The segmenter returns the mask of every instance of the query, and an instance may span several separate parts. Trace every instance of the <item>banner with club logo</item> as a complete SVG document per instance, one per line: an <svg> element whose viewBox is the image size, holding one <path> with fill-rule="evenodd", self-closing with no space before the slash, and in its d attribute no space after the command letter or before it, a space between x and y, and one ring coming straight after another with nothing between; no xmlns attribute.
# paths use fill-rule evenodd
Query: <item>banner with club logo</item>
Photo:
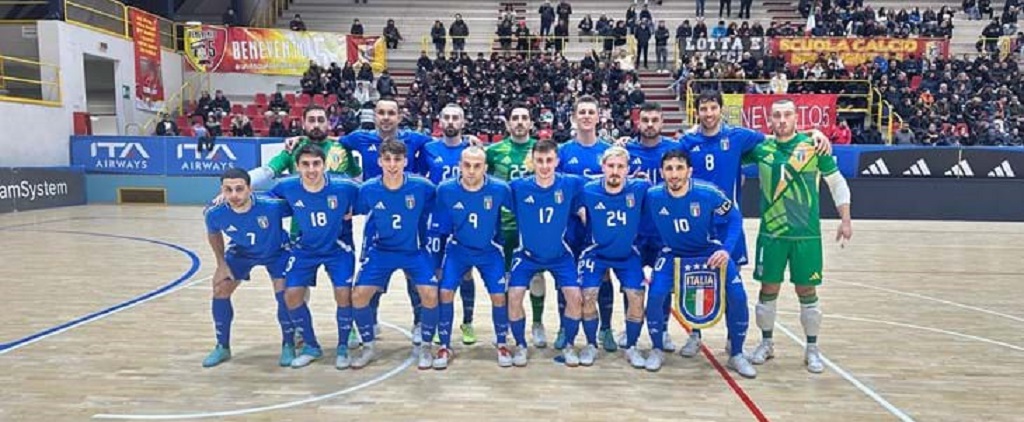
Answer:
<svg viewBox="0 0 1024 422"><path fill-rule="evenodd" d="M847 68L852 68L873 60L880 55L887 59L893 57L899 60L904 60L911 56L932 60L950 57L949 40L936 38L866 38L808 37L806 38L772 38L770 42L770 50L773 55L783 55L790 66L796 66L817 61L822 53L826 61L832 53L837 53Z"/></svg>
<svg viewBox="0 0 1024 422"><path fill-rule="evenodd" d="M160 34L157 17L135 8L130 8L130 15L134 44L135 70L135 100L136 108L151 111L158 111L163 109L165 97L162 73Z"/></svg>
<svg viewBox="0 0 1024 422"><path fill-rule="evenodd" d="M333 62L340 64L349 61L349 44L345 35L339 33L296 31L260 28L226 27L207 25L186 27L184 37L184 55L191 66L196 72L245 73L301 76L309 67L310 60L325 66Z"/></svg>

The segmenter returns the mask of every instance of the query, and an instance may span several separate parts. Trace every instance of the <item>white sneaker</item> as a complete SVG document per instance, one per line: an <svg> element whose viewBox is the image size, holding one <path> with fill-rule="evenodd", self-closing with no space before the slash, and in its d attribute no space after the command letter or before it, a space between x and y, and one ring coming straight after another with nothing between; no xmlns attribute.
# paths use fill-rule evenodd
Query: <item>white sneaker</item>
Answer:
<svg viewBox="0 0 1024 422"><path fill-rule="evenodd" d="M744 377L750 379L756 378L757 372L756 370L745 356L742 353L731 357L727 362L727 367L734 370L735 372Z"/></svg>
<svg viewBox="0 0 1024 422"><path fill-rule="evenodd" d="M412 335L412 344L415 346L419 346L422 342L422 329L421 324L417 324L413 326L411 331Z"/></svg>
<svg viewBox="0 0 1024 422"><path fill-rule="evenodd" d="M808 344L805 350L805 363L808 371L815 374L822 373L824 369L824 362L819 348L817 344Z"/></svg>
<svg viewBox="0 0 1024 422"><path fill-rule="evenodd" d="M543 324L539 323L534 323L532 326L532 335L533 343L534 347L539 348L544 348L547 346L546 337L546 333Z"/></svg>
<svg viewBox="0 0 1024 422"><path fill-rule="evenodd" d="M635 346L626 350L625 355L631 366L638 369L642 369L645 368L646 363L645 359L639 350Z"/></svg>
<svg viewBox="0 0 1024 422"><path fill-rule="evenodd" d="M432 367L436 370L446 370L450 361L453 357L453 353L450 348L446 347L441 347L438 351L435 358L433 359L433 363Z"/></svg>
<svg viewBox="0 0 1024 422"><path fill-rule="evenodd" d="M424 345L421 345L414 348L413 354L418 357L418 369L422 370L431 369L433 366L434 357L432 353L432 346L428 344Z"/></svg>
<svg viewBox="0 0 1024 422"><path fill-rule="evenodd" d="M627 345L627 336L625 332L626 331L623 331L616 336L616 340L620 348L625 349Z"/></svg>
<svg viewBox="0 0 1024 422"><path fill-rule="evenodd" d="M755 349L751 355L750 360L754 365L759 365L763 364L774 357L774 345L772 339L762 339L762 341Z"/></svg>
<svg viewBox="0 0 1024 422"><path fill-rule="evenodd" d="M594 345L587 345L580 351L579 356L579 361L580 365L585 366L589 366L593 365L598 355L598 348Z"/></svg>
<svg viewBox="0 0 1024 422"><path fill-rule="evenodd" d="M663 363L664 355L662 350L653 349L650 353L645 362L644 368L649 371L654 372L659 371Z"/></svg>
<svg viewBox="0 0 1024 422"><path fill-rule="evenodd" d="M702 342L701 337L695 334L691 334L688 338L686 343L680 350L680 354L682 357L691 358L695 356L699 353L701 346Z"/></svg>
<svg viewBox="0 0 1024 422"><path fill-rule="evenodd" d="M336 356L336 369L341 370L348 369L351 365L351 360L349 356L349 352L346 348L346 350L339 350Z"/></svg>
<svg viewBox="0 0 1024 422"><path fill-rule="evenodd" d="M528 351L527 347L519 346L516 351L512 359L513 365L517 367L523 367L527 366L528 362Z"/></svg>
<svg viewBox="0 0 1024 422"><path fill-rule="evenodd" d="M666 329L663 334L663 345L662 350L666 352L671 353L675 352L676 346L672 340L670 334Z"/></svg>
<svg viewBox="0 0 1024 422"><path fill-rule="evenodd" d="M499 367L505 368L513 366L513 356L507 345L501 345L497 347L497 360Z"/></svg>
<svg viewBox="0 0 1024 422"><path fill-rule="evenodd" d="M576 367L580 365L580 360L575 351L574 347L568 346L562 350L562 356L564 361L564 365L568 367Z"/></svg>
<svg viewBox="0 0 1024 422"><path fill-rule="evenodd" d="M364 367L374 360L376 356L375 351L375 347L373 342L368 342L363 345L361 352L358 358L352 359L351 364L351 369L359 369Z"/></svg>

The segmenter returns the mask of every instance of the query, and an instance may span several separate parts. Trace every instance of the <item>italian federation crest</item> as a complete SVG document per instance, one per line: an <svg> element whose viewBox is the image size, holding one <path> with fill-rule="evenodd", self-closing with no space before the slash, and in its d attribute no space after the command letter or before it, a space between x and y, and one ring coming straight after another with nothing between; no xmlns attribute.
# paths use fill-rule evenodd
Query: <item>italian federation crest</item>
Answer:
<svg viewBox="0 0 1024 422"><path fill-rule="evenodd" d="M493 197L491 196L484 196L483 201L484 209L487 210L491 210L493 206Z"/></svg>
<svg viewBox="0 0 1024 422"><path fill-rule="evenodd" d="M725 296L726 266L717 269L711 268L706 264L709 257L698 257L696 258L677 258L673 259L674 271L674 291L677 299L673 301L673 305L692 328L702 329L715 326L724 314L725 308Z"/></svg>
<svg viewBox="0 0 1024 422"><path fill-rule="evenodd" d="M633 208L635 205L635 199L634 194L630 193L626 195L625 199L627 208Z"/></svg>
<svg viewBox="0 0 1024 422"><path fill-rule="evenodd" d="M692 202L690 205L690 213L692 217L699 217L701 212L700 205L698 202Z"/></svg>
<svg viewBox="0 0 1024 422"><path fill-rule="evenodd" d="M327 197L327 202L328 208L333 210L338 208L338 200L336 195L331 195Z"/></svg>
<svg viewBox="0 0 1024 422"><path fill-rule="evenodd" d="M261 229L268 229L270 225L269 220L267 216L258 216L257 220L258 224Z"/></svg>
<svg viewBox="0 0 1024 422"><path fill-rule="evenodd" d="M556 204L561 204L564 200L564 195L561 189L555 191L554 196Z"/></svg>
<svg viewBox="0 0 1024 422"><path fill-rule="evenodd" d="M405 204L407 208L407 209L411 210L415 208L415 204L416 204L414 195L407 195L405 198Z"/></svg>

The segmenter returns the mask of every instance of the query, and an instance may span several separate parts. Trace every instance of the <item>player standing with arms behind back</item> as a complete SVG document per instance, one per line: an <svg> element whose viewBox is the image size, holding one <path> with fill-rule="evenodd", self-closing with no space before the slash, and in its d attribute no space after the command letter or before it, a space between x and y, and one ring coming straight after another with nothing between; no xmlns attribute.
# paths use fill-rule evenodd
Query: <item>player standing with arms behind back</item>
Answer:
<svg viewBox="0 0 1024 422"><path fill-rule="evenodd" d="M751 356L753 364L762 364L774 356L773 331L776 315L776 303L787 264L800 304L800 318L806 337L805 362L807 370L813 373L823 372L824 364L817 343L822 317L816 290L823 280L823 265L819 197L819 184L823 175L836 205L841 222L836 235L836 241L845 242L852 237L850 209L851 195L847 183L839 171L834 157L817 155L810 137L796 132L797 111L793 100L783 99L772 104L772 119L776 139L761 144L744 157L745 162L757 163L762 198L760 202L761 219L757 243L754 278L762 283L755 311L757 325L762 331L762 340Z"/></svg>

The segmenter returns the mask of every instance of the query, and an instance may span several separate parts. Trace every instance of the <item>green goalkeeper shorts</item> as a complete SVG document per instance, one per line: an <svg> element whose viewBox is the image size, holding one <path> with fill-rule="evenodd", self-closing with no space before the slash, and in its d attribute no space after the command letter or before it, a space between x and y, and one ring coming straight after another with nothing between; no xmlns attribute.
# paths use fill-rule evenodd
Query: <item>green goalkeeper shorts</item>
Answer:
<svg viewBox="0 0 1024 422"><path fill-rule="evenodd" d="M781 283L784 279L784 273L788 262L790 275L790 280L793 284L801 286L816 286L822 283L823 260L821 239L783 239L764 236L759 236L757 240L754 279L764 283Z"/></svg>

